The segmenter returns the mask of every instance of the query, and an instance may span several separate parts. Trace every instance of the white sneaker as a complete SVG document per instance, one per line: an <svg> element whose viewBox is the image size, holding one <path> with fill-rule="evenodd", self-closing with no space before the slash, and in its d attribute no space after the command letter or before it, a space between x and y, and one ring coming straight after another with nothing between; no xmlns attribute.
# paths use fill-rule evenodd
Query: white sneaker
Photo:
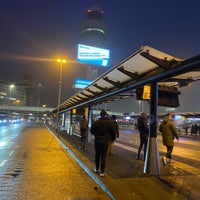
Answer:
<svg viewBox="0 0 200 200"><path fill-rule="evenodd" d="M170 158L167 163L169 164L173 164L171 163L173 162Z"/></svg>
<svg viewBox="0 0 200 200"><path fill-rule="evenodd" d="M104 171L103 173L102 171L99 175L100 177L104 177L105 175Z"/></svg>
<svg viewBox="0 0 200 200"><path fill-rule="evenodd" d="M164 157L162 157L163 164L166 165L167 165L166 158Z"/></svg>
<svg viewBox="0 0 200 200"><path fill-rule="evenodd" d="M95 167L94 172L98 174L99 172Z"/></svg>

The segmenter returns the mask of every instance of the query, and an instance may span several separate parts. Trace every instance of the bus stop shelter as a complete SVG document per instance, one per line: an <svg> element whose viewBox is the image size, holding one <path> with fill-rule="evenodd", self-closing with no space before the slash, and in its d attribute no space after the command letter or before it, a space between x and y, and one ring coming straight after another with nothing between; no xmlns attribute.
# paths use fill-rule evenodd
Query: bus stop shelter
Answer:
<svg viewBox="0 0 200 200"><path fill-rule="evenodd" d="M82 109L86 108L90 127L91 121L91 107L97 104L104 102L114 101L129 97L131 95L135 95L138 100L146 100L150 101L150 109L149 113L150 119L149 137L147 158L145 160L144 173L159 175L160 171L159 162L159 158L157 146L157 106L159 105L171 107L175 107L179 106L178 98L177 98L180 93L177 88L185 86L192 83L192 82L200 80L200 55L195 56L188 59L177 58L173 56L148 46L144 46L99 77L95 79L92 83L85 88L79 91L67 100L60 104L59 108L54 109L51 114L56 114L59 109L59 116L66 112L72 112L73 109Z"/></svg>

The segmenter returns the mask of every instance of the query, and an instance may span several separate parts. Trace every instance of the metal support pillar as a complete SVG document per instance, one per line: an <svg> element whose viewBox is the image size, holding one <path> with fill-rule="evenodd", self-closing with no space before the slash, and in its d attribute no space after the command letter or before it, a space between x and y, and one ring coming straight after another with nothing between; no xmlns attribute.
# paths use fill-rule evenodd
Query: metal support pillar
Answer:
<svg viewBox="0 0 200 200"><path fill-rule="evenodd" d="M72 124L73 121L72 114L73 116L72 111L71 109L70 111L70 135L73 135L73 122Z"/></svg>
<svg viewBox="0 0 200 200"><path fill-rule="evenodd" d="M152 174L153 175L160 175L160 161L158 148L157 135L157 113L158 95L158 87L157 82L151 84L151 91L150 110L150 125L148 143L147 150L144 168L144 173Z"/></svg>
<svg viewBox="0 0 200 200"><path fill-rule="evenodd" d="M89 104L88 107L88 130L89 128L88 133L88 142L91 142L92 141L92 137L90 131L90 129L92 125L92 113L91 104Z"/></svg>
<svg viewBox="0 0 200 200"><path fill-rule="evenodd" d="M65 128L66 115L65 111L62 115L62 130L66 129Z"/></svg>

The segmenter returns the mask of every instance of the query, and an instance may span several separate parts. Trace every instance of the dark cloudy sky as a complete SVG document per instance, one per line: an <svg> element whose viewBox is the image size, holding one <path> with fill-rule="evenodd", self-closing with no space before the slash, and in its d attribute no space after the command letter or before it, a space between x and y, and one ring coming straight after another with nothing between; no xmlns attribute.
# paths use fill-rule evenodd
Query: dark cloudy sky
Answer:
<svg viewBox="0 0 200 200"><path fill-rule="evenodd" d="M60 55L72 60L76 60L76 56L77 44L81 41L80 30L80 26L82 22L86 20L86 13L87 9L97 5L104 11L105 21L109 27L109 34L107 40L107 46L111 51L111 66L113 66L139 49L142 45L147 45L172 55L176 57L187 58L200 54L200 25L199 27L200 14L199 9L200 5L200 1L196 0L189 1L177 0L155 0L151 1L143 0L138 1L130 0L123 1L111 0L1 0L0 11L0 80L10 81L18 83L23 82L23 73L33 73L33 82L42 84L41 93L41 102L50 106L56 106L57 102L59 68L58 64L51 61ZM73 81L76 76L80 76L81 67L77 64L68 63L64 66L63 77L63 87L62 102L75 92L72 88ZM37 93L34 101L37 106Z"/></svg>

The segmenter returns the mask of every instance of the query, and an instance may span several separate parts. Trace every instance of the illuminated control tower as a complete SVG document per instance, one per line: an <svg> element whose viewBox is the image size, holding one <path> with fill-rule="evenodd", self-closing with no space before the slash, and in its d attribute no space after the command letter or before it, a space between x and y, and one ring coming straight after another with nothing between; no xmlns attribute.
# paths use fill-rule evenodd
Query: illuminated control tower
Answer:
<svg viewBox="0 0 200 200"><path fill-rule="evenodd" d="M88 45L103 48L105 48L106 44L106 40L107 36L108 28L105 22L104 21L104 12L97 7L96 6L89 9L87 11L87 19L86 21L82 23L81 29L82 43Z"/></svg>
<svg viewBox="0 0 200 200"><path fill-rule="evenodd" d="M106 41L108 32L108 27L106 23L104 21L104 13L99 7L95 6L90 9L87 10L86 22L85 20L81 25L81 43L85 45L101 48L105 48L107 49L106 45ZM88 66L87 69L87 75L86 75L88 79L94 79L100 75L105 71L105 68L103 67Z"/></svg>

